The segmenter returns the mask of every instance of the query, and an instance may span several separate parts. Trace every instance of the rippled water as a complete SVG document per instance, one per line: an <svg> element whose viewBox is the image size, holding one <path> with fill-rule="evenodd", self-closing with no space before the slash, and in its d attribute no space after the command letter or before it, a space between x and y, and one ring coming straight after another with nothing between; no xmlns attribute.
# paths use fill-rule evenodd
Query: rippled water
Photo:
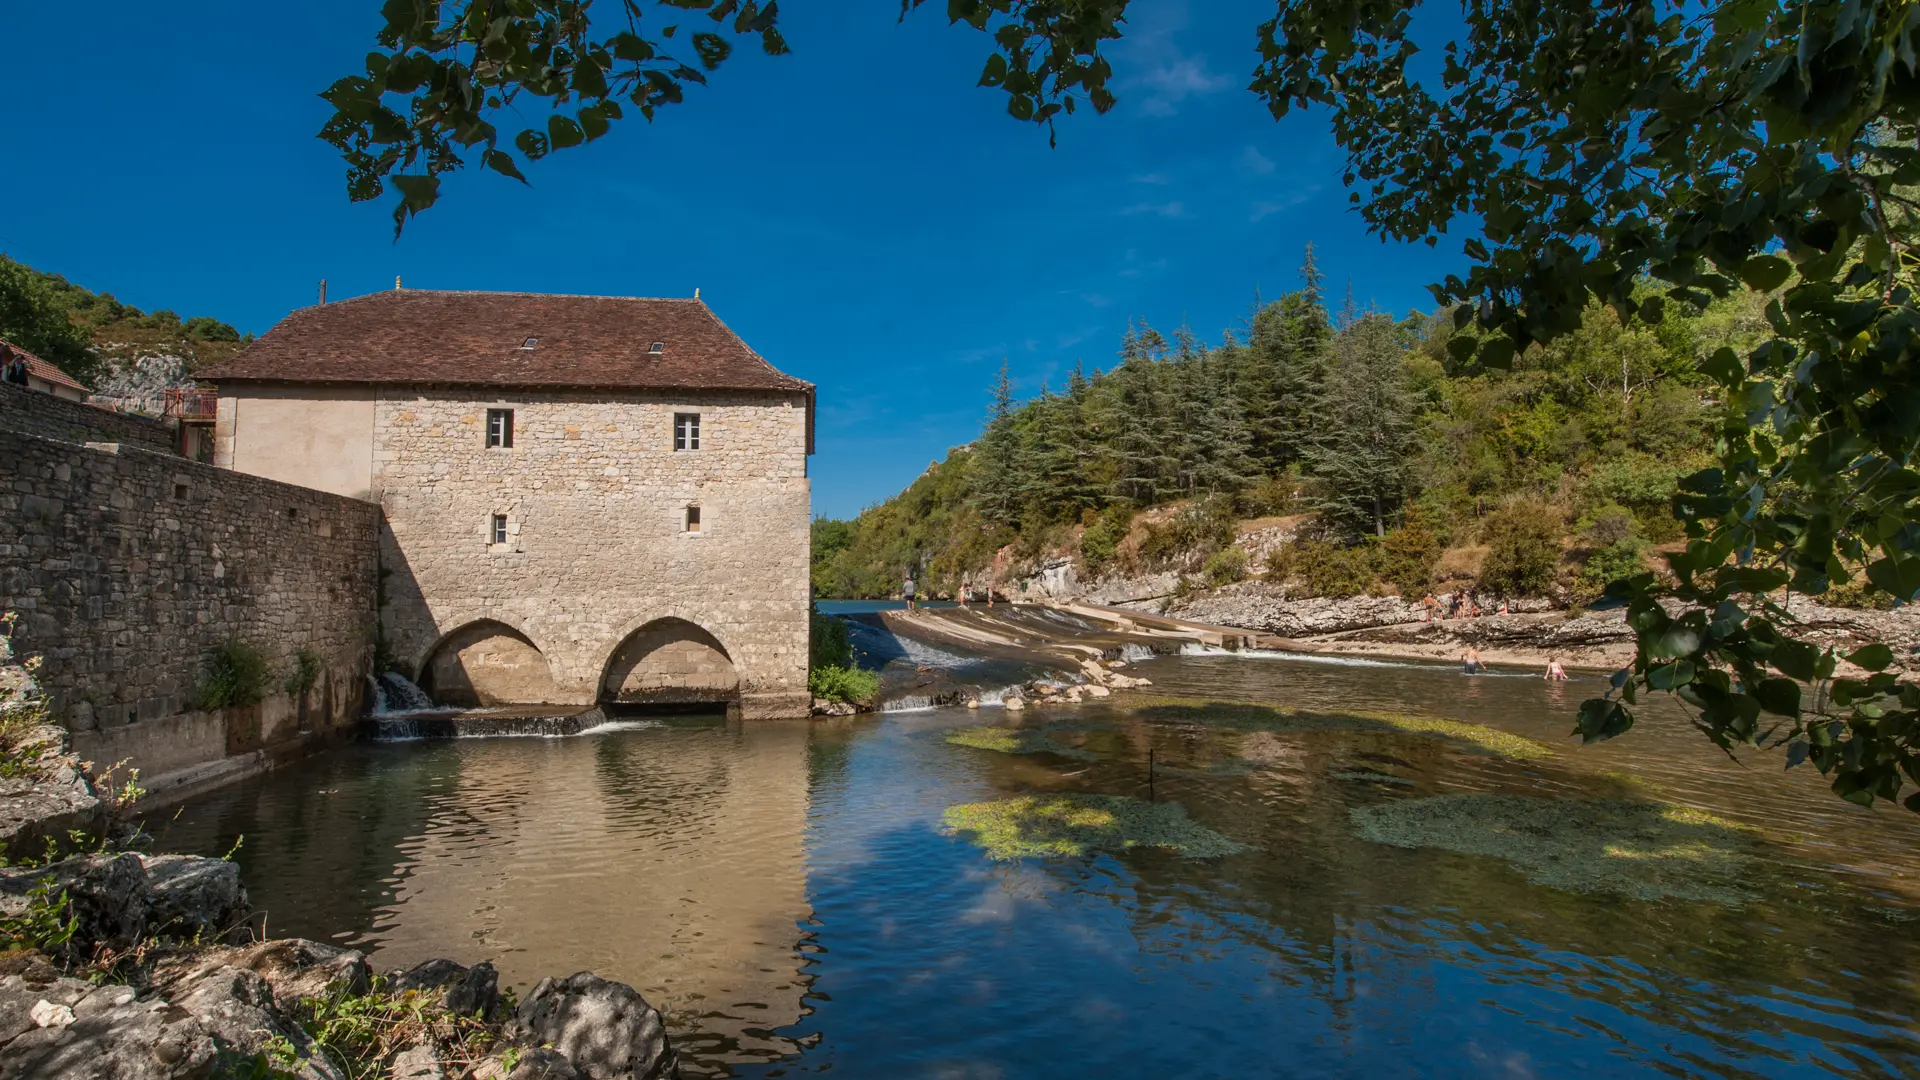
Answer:
<svg viewBox="0 0 1920 1080"><path fill-rule="evenodd" d="M688 721L560 739L500 739L355 746L205 797L152 827L170 849L221 853L246 834L238 857L271 931L349 942L394 967L434 955L495 960L510 983L587 968L634 984L667 1009L675 1036L700 1073L759 1077L822 1073L856 1077L1249 1076L1920 1076L1920 819L1899 809L1864 812L1837 802L1808 769L1782 774L1773 756L1735 764L1708 747L1673 709L1655 709L1628 738L1585 750L1564 738L1572 708L1599 683L1548 684L1520 673L1473 678L1430 665L1352 665L1278 658L1179 656L1136 663L1159 693L1456 717L1552 743L1552 759L1518 762L1472 753L1444 740L1395 732L1324 731L1284 735L1288 752L1249 772L1219 771L1220 744L1204 724L1172 723L1111 705L976 714L958 708L806 724ZM1763 827L1772 864L1750 884L1769 898L1747 906L1642 901L1545 889L1498 859L1373 845L1353 835L1349 807L1454 791L1661 797ZM1147 796L1152 793L1255 850L1203 863L1153 851L1007 864L939 829L952 804L1048 790ZM1067 719L1106 725L1085 744L1099 757L1010 756L946 743L946 728L984 722L1034 725ZM1363 784L1337 778L1354 767L1390 771L1410 784Z"/></svg>

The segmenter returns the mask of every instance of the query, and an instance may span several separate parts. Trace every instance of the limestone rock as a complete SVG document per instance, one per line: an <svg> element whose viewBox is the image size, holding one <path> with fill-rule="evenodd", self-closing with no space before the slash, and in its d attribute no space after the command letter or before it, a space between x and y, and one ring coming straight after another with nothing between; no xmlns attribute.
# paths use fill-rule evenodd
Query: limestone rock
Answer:
<svg viewBox="0 0 1920 1080"><path fill-rule="evenodd" d="M247 895L241 883L238 864L224 860L185 855L139 856L153 892L149 916L149 933L185 939L213 940L237 928L248 913Z"/></svg>
<svg viewBox="0 0 1920 1080"><path fill-rule="evenodd" d="M96 942L124 948L141 941L147 927L154 892L138 855L125 853L116 855L96 854L75 857L43 867L0 870L0 915L17 915L28 906L30 895L42 880L51 878L55 889L62 890L78 924L74 939L75 948L87 948Z"/></svg>
<svg viewBox="0 0 1920 1080"><path fill-rule="evenodd" d="M390 1080L449 1080L435 1047L423 1044L408 1048L395 1055L387 1067Z"/></svg>
<svg viewBox="0 0 1920 1080"><path fill-rule="evenodd" d="M496 1009L500 1000L497 971L490 962L481 962L470 969L447 959L432 959L403 972L392 974L389 984L396 991L413 991L437 993L445 1007L456 1014L487 1017Z"/></svg>
<svg viewBox="0 0 1920 1080"><path fill-rule="evenodd" d="M811 711L813 715L822 716L849 716L858 713L857 707L850 703L815 697L812 701Z"/></svg>
<svg viewBox="0 0 1920 1080"><path fill-rule="evenodd" d="M514 1059L514 1067L509 1071L502 1056L489 1057L473 1070L474 1080L582 1080L583 1075L565 1055L548 1048L519 1049Z"/></svg>
<svg viewBox="0 0 1920 1080"><path fill-rule="evenodd" d="M94 987L78 980L60 979L53 983L31 983L19 975L0 977L0 1080L197 1080L210 1074L221 1048L194 1016L158 1000L139 1002L131 988L119 986ZM30 1018L42 1002L72 1016L71 1023L39 1025Z"/></svg>
<svg viewBox="0 0 1920 1080"><path fill-rule="evenodd" d="M219 949L200 954L164 958L156 963L152 978L155 987L166 993L179 992L218 967L231 967L259 974L271 988L276 1006L283 1012L292 1013L303 998L323 996L336 987L349 994L362 994L369 990L371 971L362 952L302 939L277 939L245 946Z"/></svg>
<svg viewBox="0 0 1920 1080"><path fill-rule="evenodd" d="M57 728L44 726L34 737L48 747L38 770L26 776L0 777L0 853L12 859L44 855L48 839L64 843L74 830L96 835L105 827L105 808L75 760L59 750L66 733Z"/></svg>
<svg viewBox="0 0 1920 1080"><path fill-rule="evenodd" d="M1026 702L1021 696L1009 695L1003 701L1003 707L1010 711L1023 711L1026 707Z"/></svg>
<svg viewBox="0 0 1920 1080"><path fill-rule="evenodd" d="M307 1033L278 1010L273 989L259 973L224 965L206 972L184 995L174 998L172 1004L197 1019L222 1047L245 1057L266 1052L271 1044L281 1039L293 1047L299 1062L289 1071L301 1080L345 1080L343 1074L328 1060L315 1054Z"/></svg>
<svg viewBox="0 0 1920 1080"><path fill-rule="evenodd" d="M678 1076L677 1056L668 1040L660 1014L632 987L602 979L588 971L558 980L544 979L520 1006L515 1022L532 1043L561 1051L589 1080L659 1080Z"/></svg>

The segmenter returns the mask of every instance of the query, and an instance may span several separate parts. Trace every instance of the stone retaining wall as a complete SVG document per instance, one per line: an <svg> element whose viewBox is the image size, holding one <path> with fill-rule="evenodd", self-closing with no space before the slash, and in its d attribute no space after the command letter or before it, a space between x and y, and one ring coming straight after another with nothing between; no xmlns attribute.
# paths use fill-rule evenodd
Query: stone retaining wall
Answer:
<svg viewBox="0 0 1920 1080"><path fill-rule="evenodd" d="M176 452L178 437L173 425L164 421L123 414L10 384L0 383L0 428L75 443L98 441L131 444L162 453Z"/></svg>
<svg viewBox="0 0 1920 1080"><path fill-rule="evenodd" d="M253 762L297 752L351 726L361 713L373 641L380 510L371 504L207 466L123 443L86 446L4 429L10 415L0 415L0 460L8 461L10 481L0 493L0 518L12 526L0 537L0 604L21 614L15 648L44 657L38 679L81 756L103 765L128 758L148 782L164 775L186 777L237 759ZM211 651L230 640L261 649L273 669L265 697L257 704L205 712L196 705ZM318 680L305 692L291 692L286 681L303 649L322 662Z"/></svg>

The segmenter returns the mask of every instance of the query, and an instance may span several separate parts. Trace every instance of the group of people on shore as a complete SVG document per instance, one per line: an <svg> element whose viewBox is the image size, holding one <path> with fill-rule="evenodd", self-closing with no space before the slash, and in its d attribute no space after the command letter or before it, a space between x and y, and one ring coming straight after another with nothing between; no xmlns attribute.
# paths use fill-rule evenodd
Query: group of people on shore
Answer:
<svg viewBox="0 0 1920 1080"><path fill-rule="evenodd" d="M1485 614L1475 590L1470 588L1456 590L1449 595L1449 600L1445 604L1430 592L1419 602L1423 611L1423 621L1428 622L1451 618L1472 618ZM1499 602L1497 614L1509 614L1509 604L1504 599Z"/></svg>

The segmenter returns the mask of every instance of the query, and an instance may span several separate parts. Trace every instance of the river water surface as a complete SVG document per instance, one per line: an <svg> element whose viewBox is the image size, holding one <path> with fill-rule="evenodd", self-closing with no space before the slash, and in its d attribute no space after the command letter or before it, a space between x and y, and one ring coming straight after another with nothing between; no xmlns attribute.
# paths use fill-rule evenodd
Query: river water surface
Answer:
<svg viewBox="0 0 1920 1080"><path fill-rule="evenodd" d="M233 847L269 930L369 949L382 969L430 958L493 959L510 984L586 969L635 985L663 1009L693 1074L741 1076L954 1077L1920 1076L1920 818L1891 806L1870 813L1839 803L1807 768L1784 774L1775 755L1733 763L1706 744L1674 709L1653 708L1628 737L1589 749L1565 738L1572 710L1600 681L1555 685L1517 674L1470 677L1433 665L1179 655L1133 665L1162 694L1333 709L1385 710L1485 724L1551 744L1553 756L1516 762L1433 736L1375 731L1296 732L1255 768L1224 768L1204 716L1107 702L1013 713L952 708L808 723L662 719L572 737L359 744L206 796L149 824L166 849L219 854ZM1667 800L1760 828L1769 857L1758 903L1659 901L1546 888L1497 857L1375 845L1356 835L1349 808L1459 791ZM1216 860L1184 860L1156 850L1002 863L941 827L948 806L1043 791L1131 795L1180 802L1197 821L1251 848ZM1014 756L946 742L957 725L1064 723L1099 726L1078 754ZM1396 780L1360 783L1356 769Z"/></svg>

